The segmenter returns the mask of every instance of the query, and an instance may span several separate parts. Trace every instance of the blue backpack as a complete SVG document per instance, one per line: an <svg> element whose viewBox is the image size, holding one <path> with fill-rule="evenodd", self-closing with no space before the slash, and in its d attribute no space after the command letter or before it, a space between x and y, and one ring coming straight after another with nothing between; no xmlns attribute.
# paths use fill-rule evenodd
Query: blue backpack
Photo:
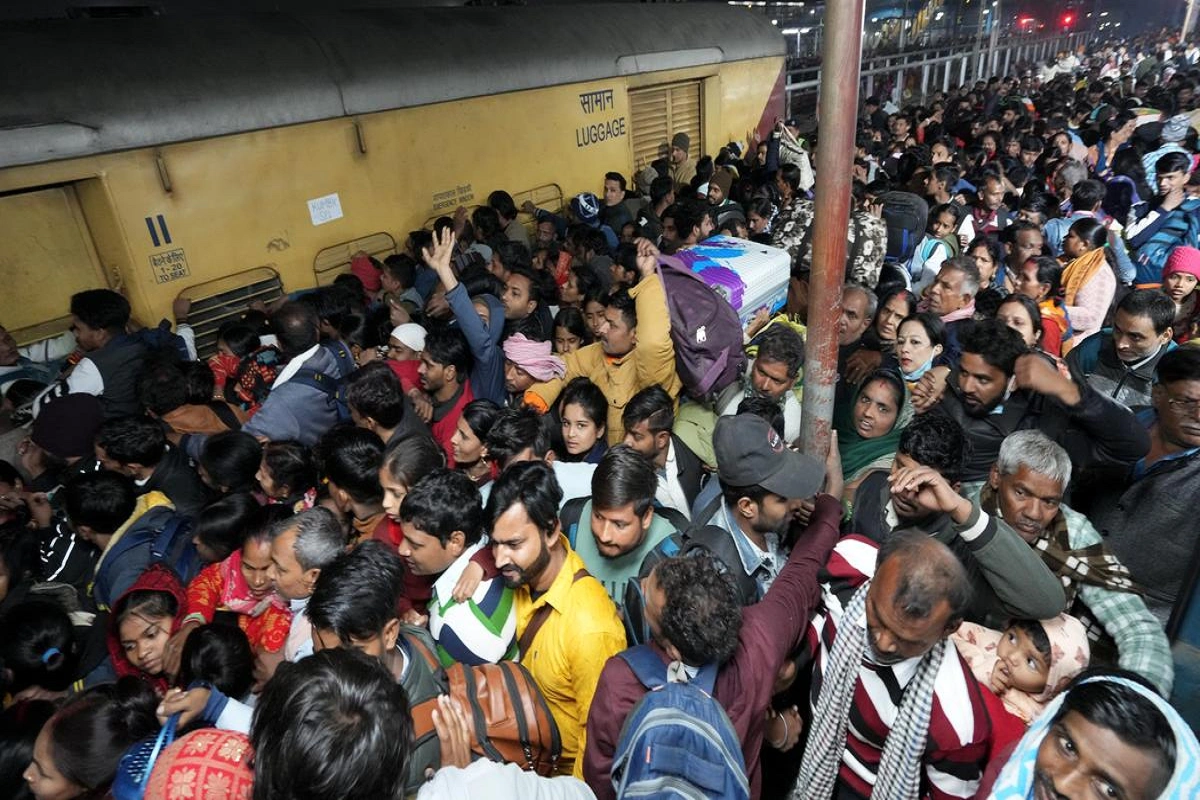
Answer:
<svg viewBox="0 0 1200 800"><path fill-rule="evenodd" d="M690 683L667 683L667 666L649 645L640 645L619 654L648 691L630 712L622 728L614 755L611 776L617 798L679 798L701 800L749 800L750 792L739 738L723 708L711 695L719 666L712 664L702 668Z"/></svg>
<svg viewBox="0 0 1200 800"><path fill-rule="evenodd" d="M308 368L302 368L291 378L298 383L315 388L325 393L329 404L336 410L338 422L343 422L352 419L347 399L346 380L357 368L354 358L343 343L335 341L321 344L334 358L338 368L339 378Z"/></svg>

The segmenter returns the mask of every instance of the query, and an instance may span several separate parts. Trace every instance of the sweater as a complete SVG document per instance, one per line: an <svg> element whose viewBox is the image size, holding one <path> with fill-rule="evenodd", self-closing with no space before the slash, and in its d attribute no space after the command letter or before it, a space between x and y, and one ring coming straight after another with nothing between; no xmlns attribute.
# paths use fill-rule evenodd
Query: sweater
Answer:
<svg viewBox="0 0 1200 800"><path fill-rule="evenodd" d="M762 778L759 754L763 744L766 711L770 707L776 676L785 659L803 643L803 637L821 595L816 577L837 539L840 503L828 495L819 495L809 526L799 537L784 568L761 602L742 609L742 621L735 653L720 667L712 695L723 706L742 744L753 799L761 796ZM646 692L624 659L610 658L601 673L589 715L583 767L584 778L600 800L614 800L615 794L609 777L617 743L625 718Z"/></svg>
<svg viewBox="0 0 1200 800"><path fill-rule="evenodd" d="M973 591L965 619L1000 628L1009 617L1044 619L1055 616L1064 610L1066 597L1058 580L1036 553L1004 522L982 511L976 501L967 521L959 526L946 514L938 514L922 521L898 520L892 507L887 473L877 471L864 479L858 489L849 531L881 544L897 531L914 528L921 530L950 547L966 569Z"/></svg>
<svg viewBox="0 0 1200 800"><path fill-rule="evenodd" d="M602 390L609 403L607 419L607 440L612 447L624 440L625 431L622 416L626 405L637 392L652 385L659 385L675 398L683 387L675 369L675 353L670 334L670 320L663 286L658 276L650 276L642 280L628 292L635 302L637 318L637 343L632 351L619 357L606 355L599 342L584 347L565 355L566 372L564 377L535 384L525 393L525 402L544 412L552 406L566 384L576 377L587 377Z"/></svg>

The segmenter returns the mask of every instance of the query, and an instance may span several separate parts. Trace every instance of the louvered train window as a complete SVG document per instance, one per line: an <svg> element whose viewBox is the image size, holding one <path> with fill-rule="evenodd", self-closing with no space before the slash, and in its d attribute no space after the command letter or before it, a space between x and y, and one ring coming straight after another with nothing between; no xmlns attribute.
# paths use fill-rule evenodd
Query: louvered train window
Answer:
<svg viewBox="0 0 1200 800"><path fill-rule="evenodd" d="M701 84L698 80L683 83L639 89L629 92L630 101L635 168L640 169L655 159L667 156L671 137L677 132L686 132L691 140L691 154L703 152L701 137Z"/></svg>
<svg viewBox="0 0 1200 800"><path fill-rule="evenodd" d="M271 267L258 267L209 282L188 287L179 294L193 301L188 319L195 333L198 356L203 359L215 354L219 329L227 323L238 321L251 303L257 301L268 303L284 295L280 275Z"/></svg>
<svg viewBox="0 0 1200 800"><path fill-rule="evenodd" d="M362 251L381 261L389 255L398 252L396 241L391 235L385 232L379 232L366 235L352 240L327 247L318 252L314 260L314 273L318 287L332 284L338 275L349 272L352 259L355 253Z"/></svg>

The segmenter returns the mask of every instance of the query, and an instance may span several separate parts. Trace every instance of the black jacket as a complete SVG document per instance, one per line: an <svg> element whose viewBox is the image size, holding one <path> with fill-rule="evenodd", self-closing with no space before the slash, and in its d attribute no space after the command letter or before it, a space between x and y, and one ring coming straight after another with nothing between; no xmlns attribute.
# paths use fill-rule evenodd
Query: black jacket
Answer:
<svg viewBox="0 0 1200 800"><path fill-rule="evenodd" d="M1101 393L1112 398L1126 407L1135 408L1149 405L1157 365L1163 356L1175 348L1173 341L1163 347L1153 356L1131 367L1120 360L1116 352L1110 328L1088 337L1072 350L1066 358L1066 362L1077 382L1085 382Z"/></svg>
<svg viewBox="0 0 1200 800"><path fill-rule="evenodd" d="M964 466L960 480L967 482L984 480L997 459L1001 443L1008 434L1018 430L1037 428L1066 449L1077 469L1110 464L1131 465L1146 454L1150 444L1146 428L1139 424L1130 410L1086 385L1080 385L1081 401L1076 407L1068 407L1056 399L1024 390L1017 390L1004 401L1001 412L975 418L967 413L957 389L957 373L952 371L944 397L929 413L942 413L958 423L964 434Z"/></svg>
<svg viewBox="0 0 1200 800"><path fill-rule="evenodd" d="M138 495L155 491L159 491L166 495L179 513L188 516L194 516L213 498L184 452L172 444L168 444L167 449L148 481L138 489Z"/></svg>
<svg viewBox="0 0 1200 800"><path fill-rule="evenodd" d="M676 435L672 434L671 438L675 449L675 455L678 469L677 474L682 488L688 502L689 507L693 506L701 487L704 474L703 466L698 456Z"/></svg>

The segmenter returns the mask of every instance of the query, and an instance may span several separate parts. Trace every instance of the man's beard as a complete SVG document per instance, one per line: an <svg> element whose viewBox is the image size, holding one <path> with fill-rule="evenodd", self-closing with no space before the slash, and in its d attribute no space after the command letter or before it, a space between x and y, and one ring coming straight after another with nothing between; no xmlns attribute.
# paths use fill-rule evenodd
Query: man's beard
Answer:
<svg viewBox="0 0 1200 800"><path fill-rule="evenodd" d="M510 564L499 570L506 586L513 589L532 584L545 570L550 562L550 551L543 540L539 555L532 564L525 568Z"/></svg>

